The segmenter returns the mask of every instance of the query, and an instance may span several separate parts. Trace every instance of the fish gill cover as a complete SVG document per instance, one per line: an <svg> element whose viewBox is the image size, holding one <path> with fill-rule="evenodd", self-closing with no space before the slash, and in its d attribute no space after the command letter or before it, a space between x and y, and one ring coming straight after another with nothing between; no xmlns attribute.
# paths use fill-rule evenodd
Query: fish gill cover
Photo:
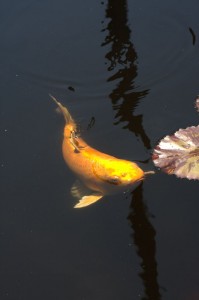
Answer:
<svg viewBox="0 0 199 300"><path fill-rule="evenodd" d="M161 140L159 144L155 147L152 158L155 166L160 168L168 174L174 174L178 177L182 178L195 179L199 180L199 125L197 126L192 126L185 129L180 129L172 135L168 135ZM199 97L197 97L195 104L196 109L199 113Z"/></svg>

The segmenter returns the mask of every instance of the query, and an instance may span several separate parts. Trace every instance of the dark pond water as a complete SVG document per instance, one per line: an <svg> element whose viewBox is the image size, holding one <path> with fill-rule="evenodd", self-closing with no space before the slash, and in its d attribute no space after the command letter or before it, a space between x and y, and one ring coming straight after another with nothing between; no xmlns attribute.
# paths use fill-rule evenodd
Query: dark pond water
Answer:
<svg viewBox="0 0 199 300"><path fill-rule="evenodd" d="M75 178L63 161L61 150L62 135L64 123L61 117L55 113L55 106L47 94L51 93L66 104L81 127L82 135L93 147L110 154L138 162L144 170L155 169L151 160L151 151L162 137L179 129L199 124L199 117L194 108L194 100L199 91L199 27L198 18L199 4L197 0L140 1L111 0L107 1L21 0L15 1L7 0L0 3L1 66L0 70L1 110L0 114L1 160L0 243L0 299L19 300L47 299L94 300L137 300L199 300L199 294L199 209L198 182L178 179L159 172L148 178L132 193L108 196L94 205L80 210L73 209L74 201L69 192ZM91 119L95 121L93 127L89 126Z"/></svg>

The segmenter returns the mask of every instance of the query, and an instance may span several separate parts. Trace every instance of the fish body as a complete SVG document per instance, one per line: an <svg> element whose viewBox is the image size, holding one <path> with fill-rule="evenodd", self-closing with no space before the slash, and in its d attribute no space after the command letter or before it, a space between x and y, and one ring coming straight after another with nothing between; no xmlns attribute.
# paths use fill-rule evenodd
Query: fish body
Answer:
<svg viewBox="0 0 199 300"><path fill-rule="evenodd" d="M111 194L120 190L126 190L144 179L145 174L150 172L144 172L136 163L118 158L101 152L89 146L82 138L77 135L76 125L67 108L65 107L52 96L51 96L58 106L63 114L66 121L66 124L64 128L64 135L62 147L63 156L65 161L68 166L76 175L88 190L84 194L81 191L80 185L74 185L72 189L72 194L80 201L74 206L77 208L87 206L101 199L104 195Z"/></svg>

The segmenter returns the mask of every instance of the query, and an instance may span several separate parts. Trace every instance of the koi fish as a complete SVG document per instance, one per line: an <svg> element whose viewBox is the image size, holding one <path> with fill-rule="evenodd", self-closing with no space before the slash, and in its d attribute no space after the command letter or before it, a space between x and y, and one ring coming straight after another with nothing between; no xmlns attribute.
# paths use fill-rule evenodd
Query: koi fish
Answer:
<svg viewBox="0 0 199 300"><path fill-rule="evenodd" d="M62 151L64 159L69 168L75 173L80 180L78 183L74 184L71 190L72 195L80 201L73 207L77 208L81 208L89 205L101 199L104 195L111 194L119 190L126 190L137 183L141 182L146 174L154 173L153 171L145 172L135 163L133 162L117 158L101 152L89 146L77 133L77 126L67 108L65 107L51 95L49 96L54 100L65 119L66 123L64 130L64 135L62 147Z"/></svg>

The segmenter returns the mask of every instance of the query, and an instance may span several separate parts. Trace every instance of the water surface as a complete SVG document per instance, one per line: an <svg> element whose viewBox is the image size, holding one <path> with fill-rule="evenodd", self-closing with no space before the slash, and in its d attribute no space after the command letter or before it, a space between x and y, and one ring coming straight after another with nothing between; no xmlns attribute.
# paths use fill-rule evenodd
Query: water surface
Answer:
<svg viewBox="0 0 199 300"><path fill-rule="evenodd" d="M1 3L0 33L1 41L1 66L0 70L1 104L1 172L0 231L1 248L0 299L23 300L41 299L102 300L118 299L167 300L199 300L199 262L198 213L199 209L198 182L179 179L157 172L132 192L106 197L94 205L82 210L73 209L74 201L70 194L70 189L76 178L66 166L62 158L61 149L62 134L64 122L55 112L55 106L47 94L52 94L68 107L81 127L82 136L93 146L100 150L119 157L135 161L145 170L154 169L151 159L152 150L162 137L181 128L198 124L198 115L194 108L194 99L199 92L198 2L194 0L188 1L132 1L119 0L97 1L52 1L20 0L16 2L10 0Z"/></svg>

